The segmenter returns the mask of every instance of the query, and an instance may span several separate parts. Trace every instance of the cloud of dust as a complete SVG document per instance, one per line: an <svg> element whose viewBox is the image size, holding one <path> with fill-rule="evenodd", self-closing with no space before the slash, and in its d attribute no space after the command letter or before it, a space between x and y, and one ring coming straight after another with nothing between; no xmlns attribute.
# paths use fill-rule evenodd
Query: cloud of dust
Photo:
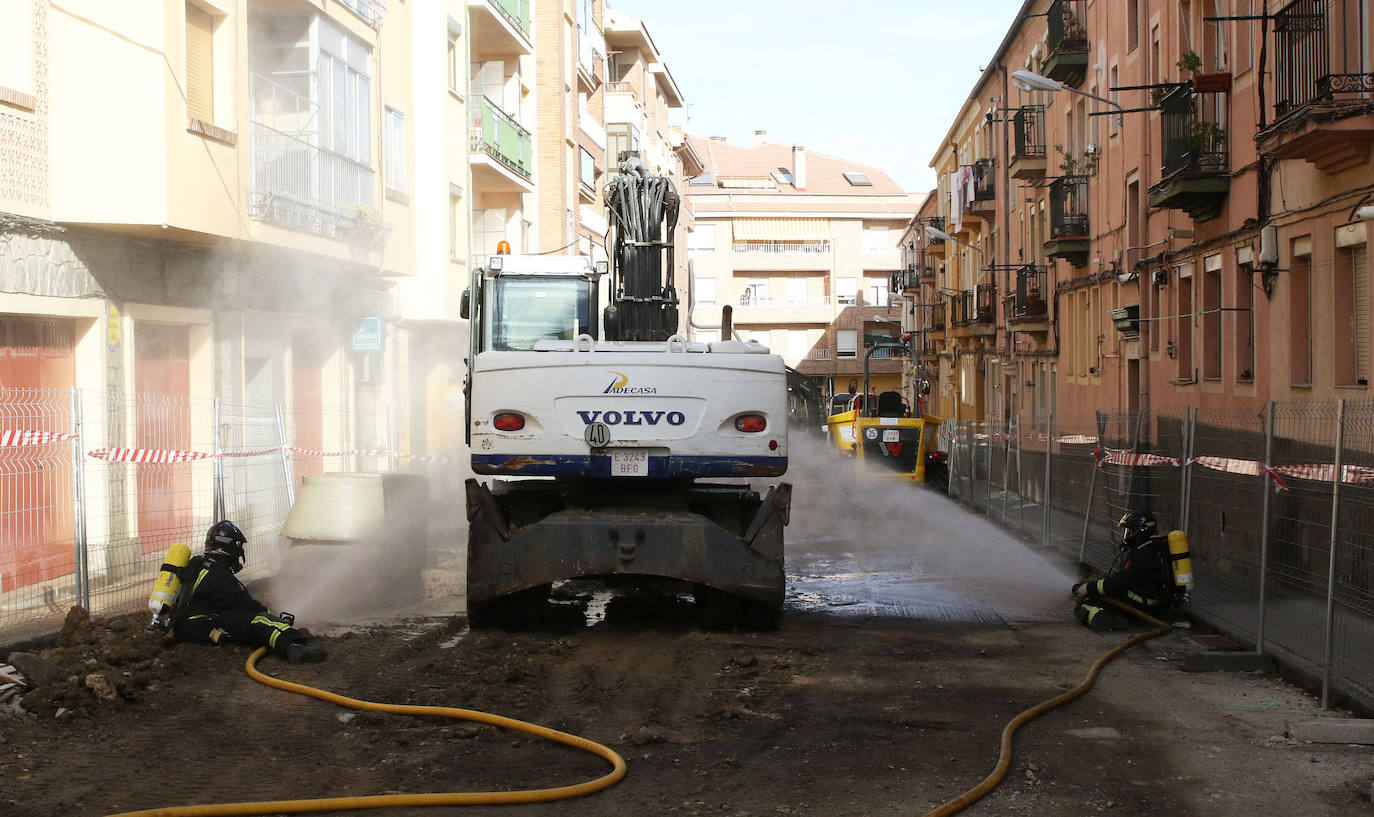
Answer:
<svg viewBox="0 0 1374 817"><path fill-rule="evenodd" d="M399 615L453 614L462 611L461 587L467 530L462 484L469 471L464 457L461 463L435 464L425 476L408 476L388 482L385 522L349 542L285 542L281 573L272 581L273 593L304 627L349 627Z"/></svg>
<svg viewBox="0 0 1374 817"><path fill-rule="evenodd" d="M818 436L794 434L789 437L789 469L785 478L794 485L791 519L787 533L788 551L828 549L861 555L889 556L895 553L909 558L917 577L944 583L968 598L989 602L999 609L1031 615L1049 615L1068 609L1068 591L1075 579L1070 564L1046 556L958 502L915 484L880 478L851 459L840 457L829 440Z"/></svg>

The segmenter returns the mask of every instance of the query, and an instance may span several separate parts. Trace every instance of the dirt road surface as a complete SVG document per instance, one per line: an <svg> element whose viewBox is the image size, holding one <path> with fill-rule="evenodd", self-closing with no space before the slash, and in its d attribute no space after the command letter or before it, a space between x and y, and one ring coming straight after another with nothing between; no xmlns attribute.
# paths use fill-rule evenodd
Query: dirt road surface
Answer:
<svg viewBox="0 0 1374 817"><path fill-rule="evenodd" d="M715 632L702 630L685 598L627 596L565 594L562 620L539 632L469 631L461 614L461 552L426 574L427 598L396 613L327 618L323 608L298 613L330 652L324 664L291 666L269 657L260 666L270 674L367 700L472 708L530 721L603 742L624 756L630 772L617 786L588 797L548 804L372 810L378 815L723 815L730 817L921 815L978 783L996 764L1000 731L1014 715L1079 683L1094 660L1124 636L1086 632L1068 617L1065 570L940 498L923 499L916 511L893 512L880 491L861 513L835 491L801 494L791 530L788 607L778 632ZM34 683L19 714L0 716L0 813L12 817L82 817L157 806L366 794L535 788L575 783L604 775L608 765L596 757L489 726L357 712L261 686L243 672L246 651L171 644L143 630L144 616L87 622L77 610L56 645L1 658L23 666ZM1109 664L1092 693L1023 727L1005 781L966 815L1370 815L1371 747L1299 743L1284 736L1287 721L1317 716L1315 699L1267 673L1184 673L1179 667L1194 631L1178 630Z"/></svg>

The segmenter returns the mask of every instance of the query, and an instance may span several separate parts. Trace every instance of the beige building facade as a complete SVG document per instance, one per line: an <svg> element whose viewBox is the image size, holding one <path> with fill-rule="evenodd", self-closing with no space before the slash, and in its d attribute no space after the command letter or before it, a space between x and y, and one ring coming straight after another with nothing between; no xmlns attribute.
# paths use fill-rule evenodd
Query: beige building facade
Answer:
<svg viewBox="0 0 1374 817"><path fill-rule="evenodd" d="M869 166L808 151L804 146L774 143L761 131L752 147L740 147L719 139L689 139L705 170L686 187L696 223L690 235L692 330L697 337L718 338L723 305L732 307L734 329L744 338L760 341L832 395L862 388L866 348L879 340L901 340L902 303L889 296L902 259L897 238L925 197L908 194L887 175ZM898 388L913 364L909 358L881 357L869 360L870 391Z"/></svg>

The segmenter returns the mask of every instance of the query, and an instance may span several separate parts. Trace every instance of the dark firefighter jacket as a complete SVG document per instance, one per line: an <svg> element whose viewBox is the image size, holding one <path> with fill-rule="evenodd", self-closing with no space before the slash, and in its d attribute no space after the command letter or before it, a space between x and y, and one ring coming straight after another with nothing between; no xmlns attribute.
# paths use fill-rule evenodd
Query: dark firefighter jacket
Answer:
<svg viewBox="0 0 1374 817"><path fill-rule="evenodd" d="M1144 544L1133 547L1125 555L1125 560L1121 569L1113 572L1106 578L1088 583L1086 588L1089 600L1107 597L1126 602L1146 612L1167 606L1172 598L1172 578L1165 560L1168 547L1166 537L1158 536Z"/></svg>
<svg viewBox="0 0 1374 817"><path fill-rule="evenodd" d="M201 555L192 558L182 570L183 595L172 615L173 635L179 641L195 643L236 644L270 648L277 653L288 657L291 645L304 642L304 636L279 617L273 615L245 589L227 565Z"/></svg>
<svg viewBox="0 0 1374 817"><path fill-rule="evenodd" d="M266 613L267 607L259 602L247 591L227 565L201 555L196 555L180 570L184 595L173 615L173 625L198 614L216 614L231 611L253 614Z"/></svg>

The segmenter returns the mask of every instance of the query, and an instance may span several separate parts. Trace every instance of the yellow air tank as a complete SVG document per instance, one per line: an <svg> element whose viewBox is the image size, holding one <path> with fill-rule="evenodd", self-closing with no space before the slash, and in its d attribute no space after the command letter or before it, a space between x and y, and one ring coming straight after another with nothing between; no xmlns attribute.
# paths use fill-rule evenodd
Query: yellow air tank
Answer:
<svg viewBox="0 0 1374 817"><path fill-rule="evenodd" d="M1182 602L1187 599L1193 586L1193 577L1189 547L1185 533L1181 530L1172 530L1168 535L1168 540L1170 560L1174 582L1174 592L1176 601Z"/></svg>
<svg viewBox="0 0 1374 817"><path fill-rule="evenodd" d="M149 608L153 615L152 625L166 624L165 618L171 611L179 591L181 582L178 569L185 566L191 557L190 549L185 543L175 543L170 546L155 582L154 588L149 600Z"/></svg>

